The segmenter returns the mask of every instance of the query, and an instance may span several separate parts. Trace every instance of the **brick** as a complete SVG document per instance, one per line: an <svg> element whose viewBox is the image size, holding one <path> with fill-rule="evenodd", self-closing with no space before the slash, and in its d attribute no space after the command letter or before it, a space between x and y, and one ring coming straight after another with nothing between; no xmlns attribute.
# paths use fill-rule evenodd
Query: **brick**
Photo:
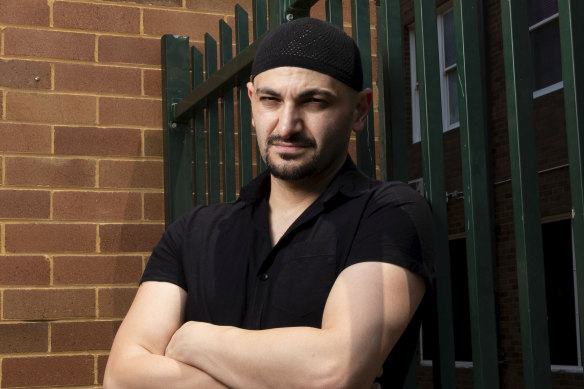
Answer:
<svg viewBox="0 0 584 389"><path fill-rule="evenodd" d="M162 124L162 104L160 100L123 98L112 98L104 97L100 98L99 107L100 124L105 125L124 125L161 128Z"/></svg>
<svg viewBox="0 0 584 389"><path fill-rule="evenodd" d="M58 27L76 29L86 31L96 31L126 33L140 33L140 9L133 7L105 6L94 4L79 3L59 2L55 2L53 9L53 14L54 26Z"/></svg>
<svg viewBox="0 0 584 389"><path fill-rule="evenodd" d="M139 129L129 128L107 128L85 127L65 127L55 126L55 154L79 155L124 156L140 156L142 153L142 138Z"/></svg>
<svg viewBox="0 0 584 389"><path fill-rule="evenodd" d="M95 290L91 289L34 289L30 290L16 289L9 289L4 292L4 319L36 320L76 318L82 318L95 317Z"/></svg>
<svg viewBox="0 0 584 389"><path fill-rule="evenodd" d="M3 358L2 362L2 386L8 388L14 387L53 386L82 385L92 385L94 382L94 357L90 355L79 355L75 356L58 356L36 357Z"/></svg>
<svg viewBox="0 0 584 389"><path fill-rule="evenodd" d="M0 24L11 24L45 26L49 26L49 16L50 10L46 0L2 0L0 3Z"/></svg>
<svg viewBox="0 0 584 389"><path fill-rule="evenodd" d="M43 256L18 256L0 255L0 285L8 286L23 285L48 285L50 282L50 264L48 259Z"/></svg>
<svg viewBox="0 0 584 389"><path fill-rule="evenodd" d="M208 32L216 39L218 38L218 32L219 21L223 18L219 15L203 14L190 12L154 9L144 9L144 33L148 35L162 36L164 34L171 34L187 36L193 41L202 41L204 38L204 34Z"/></svg>
<svg viewBox="0 0 584 389"><path fill-rule="evenodd" d="M50 216L50 191L28 190L0 190L0 218L9 218L13 219L22 218L48 219Z"/></svg>
<svg viewBox="0 0 584 389"><path fill-rule="evenodd" d="M51 89L51 73L50 64L46 62L29 61L21 60L0 60L0 86L4 86L13 88L28 89ZM34 78L38 77L38 81Z"/></svg>
<svg viewBox="0 0 584 389"><path fill-rule="evenodd" d="M48 323L0 323L0 354L7 354L41 352L47 352L48 348Z"/></svg>
<svg viewBox="0 0 584 389"><path fill-rule="evenodd" d="M210 11L225 14L234 14L234 7L235 3L231 0L186 0L186 6L188 9L192 9L198 12ZM243 0L236 3L244 8L249 15L251 15L252 8L252 4L251 0Z"/></svg>
<svg viewBox="0 0 584 389"><path fill-rule="evenodd" d="M87 224L54 224L46 223L44 224L7 224L5 227L5 243L6 251L12 253L25 253L52 252L56 253L73 252L95 252L96 244L96 226Z"/></svg>
<svg viewBox="0 0 584 389"><path fill-rule="evenodd" d="M96 97L90 96L67 95L61 94L11 91L6 93L6 114L8 120L16 120L54 124L95 124L96 120Z"/></svg>
<svg viewBox="0 0 584 389"><path fill-rule="evenodd" d="M142 273L142 259L138 256L56 256L53 260L53 281L55 285L81 285L85 284L89 285L104 284L138 284Z"/></svg>
<svg viewBox="0 0 584 389"><path fill-rule="evenodd" d="M103 0L106 1L121 3L133 3L151 5L170 6L181 7L182 5L182 0Z"/></svg>
<svg viewBox="0 0 584 389"><path fill-rule="evenodd" d="M141 134L139 129L117 128L75 127L56 126L54 130L54 152L57 154L78 155L123 156L140 156L142 152L141 147Z"/></svg>
<svg viewBox="0 0 584 389"><path fill-rule="evenodd" d="M163 157L163 136L162 131L158 130L144 130L144 155L148 156Z"/></svg>
<svg viewBox="0 0 584 389"><path fill-rule="evenodd" d="M6 152L29 153L51 153L51 127L43 125L36 125L9 123L0 123L0 152Z"/></svg>
<svg viewBox="0 0 584 389"><path fill-rule="evenodd" d="M5 33L5 55L22 56L63 59L85 61L94 61L95 36L90 34L30 29L12 28L6 28Z"/></svg>
<svg viewBox="0 0 584 389"><path fill-rule="evenodd" d="M23 185L40 186L63 187L93 187L95 184L95 162L90 160L78 159L46 158L32 157L6 157L5 164L5 185Z"/></svg>
<svg viewBox="0 0 584 389"><path fill-rule="evenodd" d="M162 236L165 227L161 224L126 224L122 225L118 224L104 225L99 225L100 245L101 253L124 252L143 252L147 253L151 252Z"/></svg>
<svg viewBox="0 0 584 389"><path fill-rule="evenodd" d="M132 287L130 288L102 288L98 289L98 300L99 318L123 318L127 313L132 303L137 291L137 287Z"/></svg>
<svg viewBox="0 0 584 389"><path fill-rule="evenodd" d="M93 93L101 93L131 95L139 96L141 93L141 74L140 69L119 67L87 65L56 63L55 66L55 90L60 91L71 91Z"/></svg>
<svg viewBox="0 0 584 389"><path fill-rule="evenodd" d="M106 366L107 366L107 363L109 355L98 355L97 358L98 359L97 364L98 364L97 369L98 376L97 378L98 380L98 384L103 384L103 380Z"/></svg>
<svg viewBox="0 0 584 389"><path fill-rule="evenodd" d="M121 322L119 321L88 321L84 322L63 322L53 323L51 327L51 352L82 351L96 351L100 350L109 351L113 342L114 337Z"/></svg>
<svg viewBox="0 0 584 389"><path fill-rule="evenodd" d="M142 202L140 193L114 192L76 192L55 192L53 198L53 217L58 220L82 220L105 221L137 220L141 219Z"/></svg>
<svg viewBox="0 0 584 389"><path fill-rule="evenodd" d="M164 195L161 193L145 193L144 196L144 220L160 221L164 220Z"/></svg>
<svg viewBox="0 0 584 389"><path fill-rule="evenodd" d="M162 80L161 71L157 70L145 69L144 72L144 93L146 96L161 97L162 95Z"/></svg>
<svg viewBox="0 0 584 389"><path fill-rule="evenodd" d="M160 161L110 161L100 161L99 172L99 187L104 188L144 188L163 189L163 163Z"/></svg>
<svg viewBox="0 0 584 389"><path fill-rule="evenodd" d="M133 37L109 36L100 36L98 42L98 56L99 62L124 63L136 64L161 65L161 52L160 39L141 38Z"/></svg>

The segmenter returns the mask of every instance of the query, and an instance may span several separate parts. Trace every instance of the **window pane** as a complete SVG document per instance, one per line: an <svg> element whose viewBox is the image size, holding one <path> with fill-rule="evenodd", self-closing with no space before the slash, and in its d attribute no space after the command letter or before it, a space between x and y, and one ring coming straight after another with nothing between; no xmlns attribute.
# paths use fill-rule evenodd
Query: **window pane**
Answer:
<svg viewBox="0 0 584 389"><path fill-rule="evenodd" d="M458 100L457 77L457 72L456 67L447 73L448 87L448 107L449 111L448 124L452 125L459 122L459 107Z"/></svg>
<svg viewBox="0 0 584 389"><path fill-rule="evenodd" d="M454 30L454 26L453 11L449 11L443 15L444 44L444 56L445 68L454 65L456 62L456 51Z"/></svg>
<svg viewBox="0 0 584 389"><path fill-rule="evenodd" d="M551 365L578 366L575 303L574 275L572 250L571 223L570 219L556 222L542 224L545 271L550 351Z"/></svg>
<svg viewBox="0 0 584 389"><path fill-rule="evenodd" d="M531 45L534 74L534 90L538 90L562 81L561 64L561 58L559 30L559 23L557 18L554 21L550 22L531 32Z"/></svg>
<svg viewBox="0 0 584 389"><path fill-rule="evenodd" d="M530 26L531 26L553 15L558 12L558 7L557 0L529 0L529 8L530 12L529 17L529 22Z"/></svg>

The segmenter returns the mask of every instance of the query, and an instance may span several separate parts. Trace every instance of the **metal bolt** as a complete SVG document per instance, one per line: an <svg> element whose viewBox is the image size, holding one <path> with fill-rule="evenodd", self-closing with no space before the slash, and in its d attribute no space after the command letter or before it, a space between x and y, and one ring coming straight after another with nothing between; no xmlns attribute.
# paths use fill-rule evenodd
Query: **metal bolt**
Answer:
<svg viewBox="0 0 584 389"><path fill-rule="evenodd" d="M176 129L177 127L177 123L173 122L172 124L171 122L171 127L172 129Z"/></svg>
<svg viewBox="0 0 584 389"><path fill-rule="evenodd" d="M34 79L36 82L39 82L41 78L39 76L35 76Z"/></svg>
<svg viewBox="0 0 584 389"><path fill-rule="evenodd" d="M294 19L294 15L290 13L291 14L287 14L286 16L286 20L288 21L292 21Z"/></svg>

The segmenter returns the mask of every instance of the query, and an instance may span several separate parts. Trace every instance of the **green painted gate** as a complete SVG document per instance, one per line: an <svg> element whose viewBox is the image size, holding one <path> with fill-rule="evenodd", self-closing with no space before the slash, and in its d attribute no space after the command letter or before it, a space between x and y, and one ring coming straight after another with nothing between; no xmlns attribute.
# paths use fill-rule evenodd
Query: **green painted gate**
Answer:
<svg viewBox="0 0 584 389"><path fill-rule="evenodd" d="M316 0L252 0L253 42L249 43L248 12L235 5L235 34L223 20L219 26L219 43L206 33L204 54L189 45L189 38L167 35L162 38L165 187L166 222L170 223L195 205L235 200L237 190L265 167L256 149L246 88L255 51L265 31L287 20L307 16ZM484 0L453 0L454 9L467 254L474 383L475 388L493 389L500 386L499 381L494 283L493 210L488 172L488 136L484 78L480 14ZM527 0L501 0L509 136L525 388L551 388L551 378L545 302L545 287L535 150L531 67L527 15ZM413 0L415 10L416 58L419 87L424 190L433 210L437 225L436 260L436 287L438 355L434 359L434 387L455 388L455 374L452 299L446 206L442 118L435 0ZM407 181L406 134L406 112L403 100L404 91L400 0L379 0L377 7L379 118L379 166L381 178ZM572 202L573 231L575 236L584 237L584 29L576 27L578 20L584 20L584 0L558 0ZM362 51L365 87L372 87L371 39L369 1L351 0L352 35ZM366 129L356 139L357 164L367 175L376 176L373 114L371 110ZM578 290L579 312L584 313L584 239L574 239ZM325 0L327 21L343 27L342 0ZM584 350L584 315L580 313L580 341ZM415 388L415 361L406 387ZM232 58L233 35L237 54Z"/></svg>

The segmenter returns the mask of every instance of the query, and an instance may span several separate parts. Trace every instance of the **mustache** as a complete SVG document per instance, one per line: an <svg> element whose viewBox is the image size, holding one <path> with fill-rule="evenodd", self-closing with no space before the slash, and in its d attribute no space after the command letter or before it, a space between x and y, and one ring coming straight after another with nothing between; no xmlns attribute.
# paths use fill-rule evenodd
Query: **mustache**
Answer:
<svg viewBox="0 0 584 389"><path fill-rule="evenodd" d="M316 148L316 142L312 139L305 136L301 134L295 134L290 137L285 138L279 135L275 134L271 135L267 138L267 145L271 145L277 142L280 143L287 143L299 146Z"/></svg>

